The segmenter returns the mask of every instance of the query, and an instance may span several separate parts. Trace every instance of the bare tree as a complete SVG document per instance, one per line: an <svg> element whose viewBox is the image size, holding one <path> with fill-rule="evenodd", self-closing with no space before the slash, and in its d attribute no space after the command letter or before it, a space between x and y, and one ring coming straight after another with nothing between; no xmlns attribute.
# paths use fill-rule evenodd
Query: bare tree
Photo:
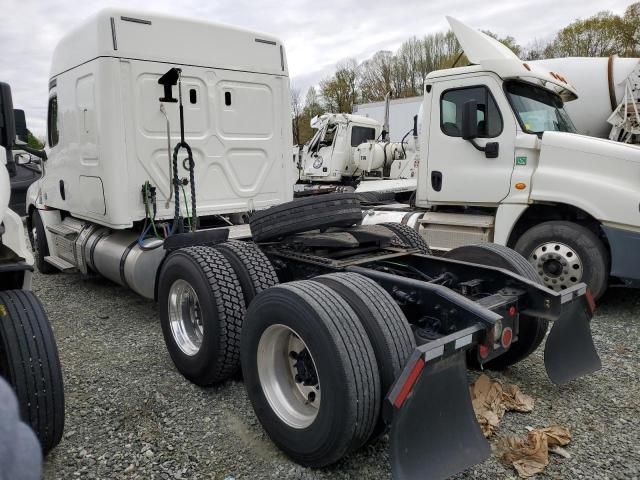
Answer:
<svg viewBox="0 0 640 480"><path fill-rule="evenodd" d="M291 98L292 122L293 140L295 144L300 144L300 125L303 108L301 101L301 96L300 89L292 86L290 90Z"/></svg>

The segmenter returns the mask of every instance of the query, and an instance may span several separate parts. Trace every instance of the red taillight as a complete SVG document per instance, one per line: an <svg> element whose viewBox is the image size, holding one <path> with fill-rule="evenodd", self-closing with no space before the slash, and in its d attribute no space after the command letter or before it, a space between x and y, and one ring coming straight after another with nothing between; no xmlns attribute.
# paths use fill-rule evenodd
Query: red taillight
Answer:
<svg viewBox="0 0 640 480"><path fill-rule="evenodd" d="M585 296L587 300L589 308L592 314L595 312L596 308L596 304L591 291L588 287L585 292Z"/></svg>
<svg viewBox="0 0 640 480"><path fill-rule="evenodd" d="M503 330L502 334L501 341L503 348L508 348L510 345L513 339L513 334L512 329L507 327Z"/></svg>
<svg viewBox="0 0 640 480"><path fill-rule="evenodd" d="M489 353L489 347L485 346L487 345L480 344L478 348L478 352L481 359L484 359L488 357Z"/></svg>
<svg viewBox="0 0 640 480"><path fill-rule="evenodd" d="M418 378L423 369L425 365L425 362L423 358L419 358L413 367L405 382L395 400L393 405L397 408L400 408L406 399Z"/></svg>
<svg viewBox="0 0 640 480"><path fill-rule="evenodd" d="M509 316L514 317L518 314L517 310L515 306L511 306L508 310L508 312Z"/></svg>

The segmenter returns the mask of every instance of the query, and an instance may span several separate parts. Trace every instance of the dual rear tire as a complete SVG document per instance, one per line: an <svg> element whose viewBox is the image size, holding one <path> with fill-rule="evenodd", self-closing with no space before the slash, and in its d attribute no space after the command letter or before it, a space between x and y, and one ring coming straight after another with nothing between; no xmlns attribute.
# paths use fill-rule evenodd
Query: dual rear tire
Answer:
<svg viewBox="0 0 640 480"><path fill-rule="evenodd" d="M242 335L241 359L245 386L259 420L272 439L287 455L304 466L319 467L330 465L386 430L380 413L383 399L415 347L413 336L406 320L396 304L380 286L363 276L350 273L337 273L282 285L270 289L259 295L249 307Z"/></svg>
<svg viewBox="0 0 640 480"><path fill-rule="evenodd" d="M296 462L309 467L322 467L335 462L385 431L381 413L381 403L415 347L414 337L404 315L388 293L372 280L354 273L339 273L278 285L276 273L268 259L254 243L232 241L213 247L189 247L171 252L161 269L158 296L162 329L170 356L179 371L197 385L208 385L223 381L234 375L241 363L245 386L258 418L273 441Z"/></svg>

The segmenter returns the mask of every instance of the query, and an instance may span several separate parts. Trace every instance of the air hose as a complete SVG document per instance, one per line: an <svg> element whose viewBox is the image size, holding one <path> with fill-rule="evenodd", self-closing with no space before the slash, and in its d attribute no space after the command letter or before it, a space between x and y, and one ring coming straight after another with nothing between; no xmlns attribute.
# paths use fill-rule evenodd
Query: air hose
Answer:
<svg viewBox="0 0 640 480"><path fill-rule="evenodd" d="M192 207L191 211L192 219L190 227L190 231L196 231L198 227L198 221L196 213L195 165L191 148L185 140L184 131L184 112L182 99L181 80L181 69L178 69L179 117L180 115L180 141L175 147L173 153L173 177L175 206L174 219L174 229L177 225L178 233L184 233L184 222L180 214L180 203L179 196L180 182L178 176L178 152L183 148L187 151L189 170L189 177L191 193L191 199Z"/></svg>

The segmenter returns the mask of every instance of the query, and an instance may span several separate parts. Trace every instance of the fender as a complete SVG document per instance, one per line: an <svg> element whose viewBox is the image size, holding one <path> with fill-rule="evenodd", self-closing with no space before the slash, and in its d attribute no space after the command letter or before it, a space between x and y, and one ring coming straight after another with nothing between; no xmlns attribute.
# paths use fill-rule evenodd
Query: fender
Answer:
<svg viewBox="0 0 640 480"><path fill-rule="evenodd" d="M494 235L493 242L502 245L506 245L516 224L523 214L530 206L526 204L500 204L496 212Z"/></svg>

